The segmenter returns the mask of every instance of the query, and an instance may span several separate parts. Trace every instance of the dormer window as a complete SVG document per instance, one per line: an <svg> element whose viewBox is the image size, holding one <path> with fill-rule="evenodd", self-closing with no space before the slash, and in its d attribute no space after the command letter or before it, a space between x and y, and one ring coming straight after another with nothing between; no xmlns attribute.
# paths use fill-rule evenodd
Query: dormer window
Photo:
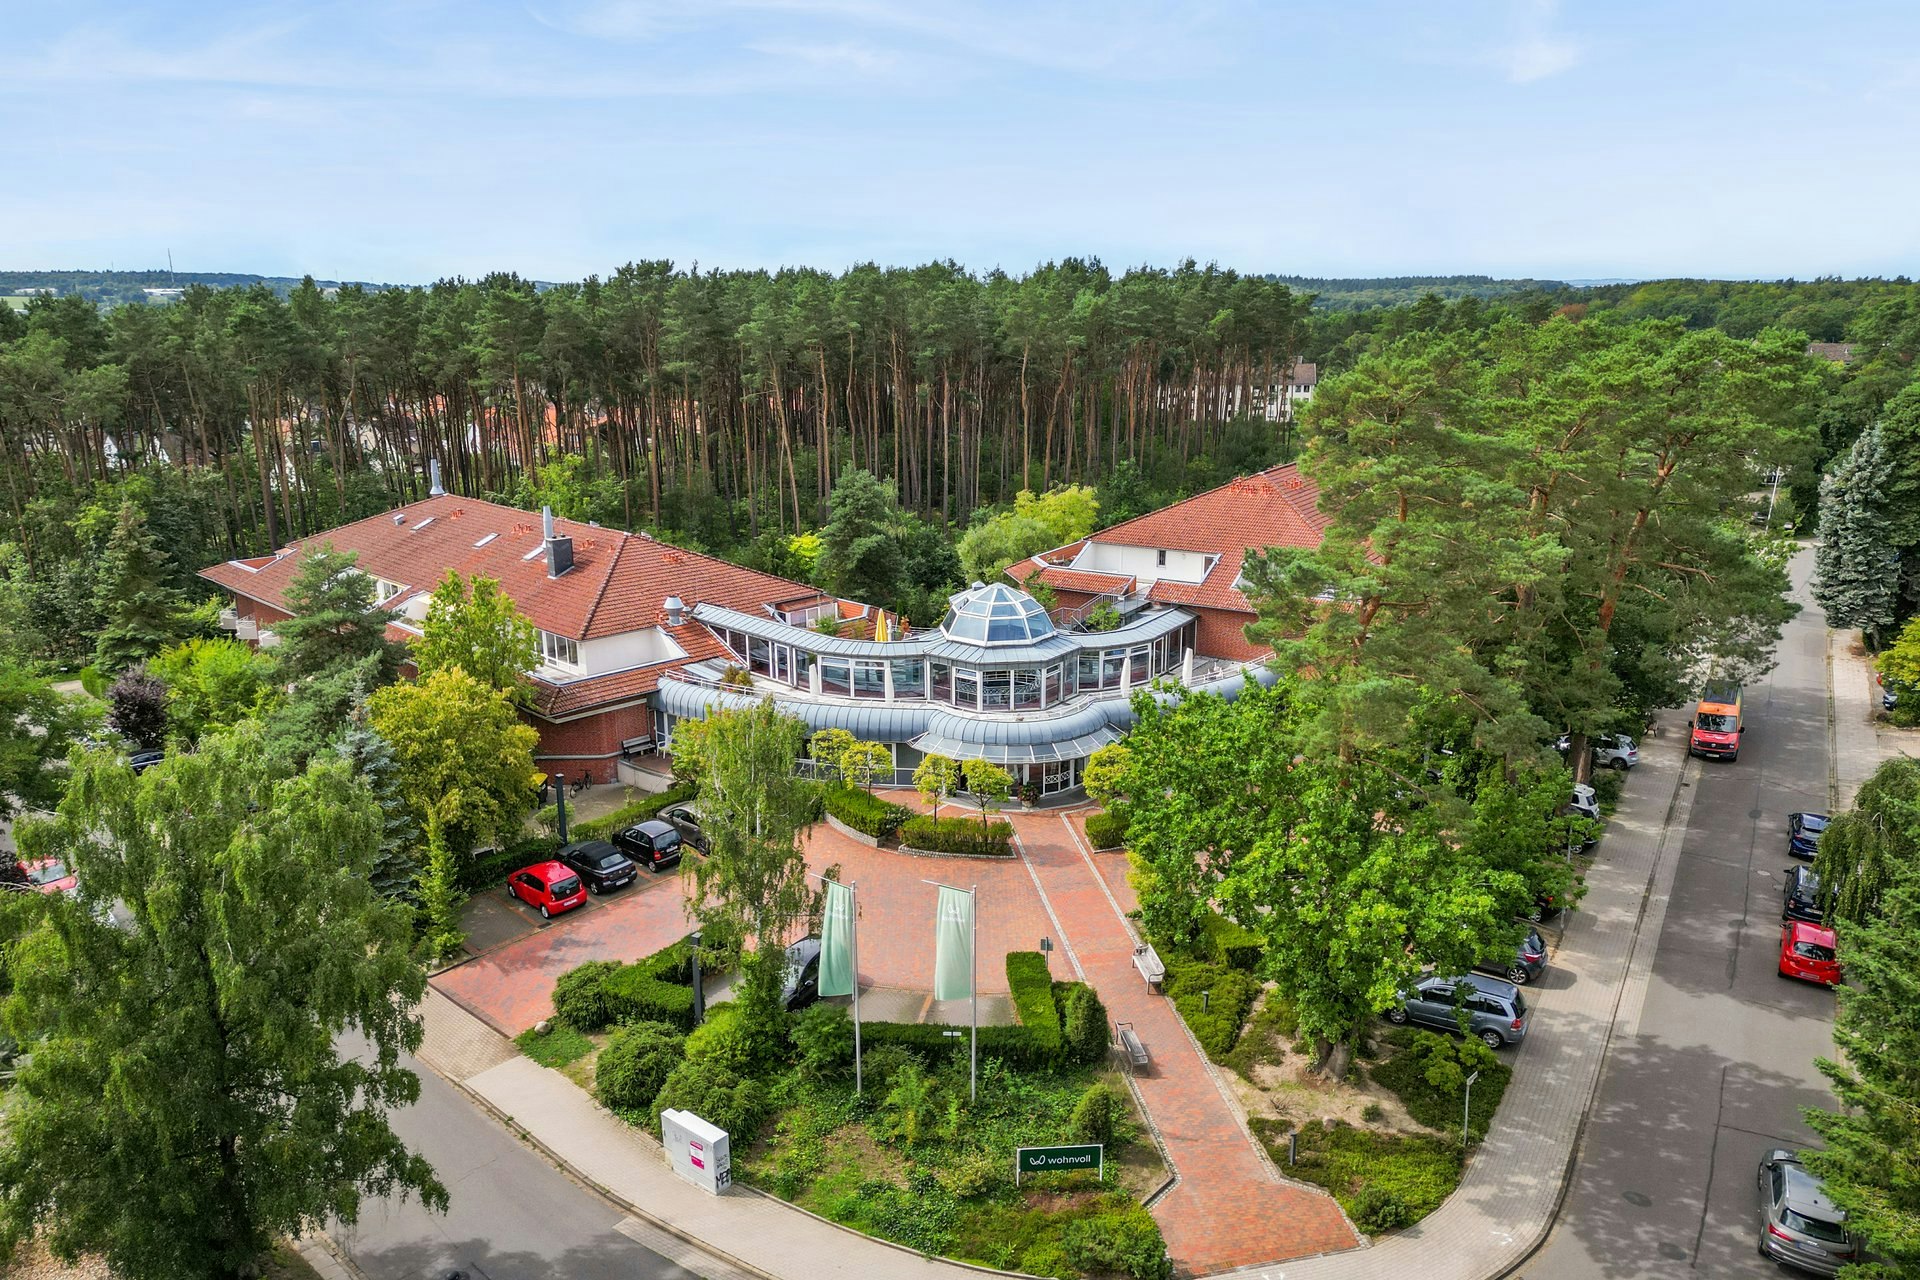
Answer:
<svg viewBox="0 0 1920 1280"><path fill-rule="evenodd" d="M376 585L376 604L385 604L406 589L404 585L376 577L374 580Z"/></svg>
<svg viewBox="0 0 1920 1280"><path fill-rule="evenodd" d="M578 643L572 638L539 630L538 635L542 660L550 665L575 667L579 665Z"/></svg>

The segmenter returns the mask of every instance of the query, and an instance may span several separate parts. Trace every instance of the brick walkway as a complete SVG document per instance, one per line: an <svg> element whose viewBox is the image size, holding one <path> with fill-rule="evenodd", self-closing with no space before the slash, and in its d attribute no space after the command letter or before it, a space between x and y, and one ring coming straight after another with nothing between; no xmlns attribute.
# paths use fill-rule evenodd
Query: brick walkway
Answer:
<svg viewBox="0 0 1920 1280"><path fill-rule="evenodd" d="M1072 814L1011 814L1023 852L1068 940L1072 960L1100 993L1114 1022L1130 1022L1151 1051L1154 1066L1136 1079L1140 1093L1180 1181L1152 1207L1179 1273L1200 1275L1353 1248L1357 1241L1334 1200L1318 1191L1279 1180L1253 1142L1213 1073L1167 998L1150 992L1132 965L1133 936L1110 884L1115 876L1124 881L1124 862L1107 854L1096 869Z"/></svg>

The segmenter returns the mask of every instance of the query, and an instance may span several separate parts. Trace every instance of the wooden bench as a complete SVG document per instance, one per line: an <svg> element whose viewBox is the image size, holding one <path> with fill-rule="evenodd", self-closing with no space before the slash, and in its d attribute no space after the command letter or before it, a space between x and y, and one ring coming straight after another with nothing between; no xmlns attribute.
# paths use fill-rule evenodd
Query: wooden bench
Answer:
<svg viewBox="0 0 1920 1280"><path fill-rule="evenodd" d="M655 748L655 737L650 734L624 740L620 745L620 751L623 756L630 756L651 753Z"/></svg>
<svg viewBox="0 0 1920 1280"><path fill-rule="evenodd" d="M1133 953L1133 964L1150 987L1158 991L1163 985L1166 971L1164 963L1150 944L1143 943L1136 946Z"/></svg>
<svg viewBox="0 0 1920 1280"><path fill-rule="evenodd" d="M1150 1056L1147 1048L1135 1031L1130 1022L1122 1022L1115 1025L1116 1041L1131 1070L1145 1069L1150 1063Z"/></svg>

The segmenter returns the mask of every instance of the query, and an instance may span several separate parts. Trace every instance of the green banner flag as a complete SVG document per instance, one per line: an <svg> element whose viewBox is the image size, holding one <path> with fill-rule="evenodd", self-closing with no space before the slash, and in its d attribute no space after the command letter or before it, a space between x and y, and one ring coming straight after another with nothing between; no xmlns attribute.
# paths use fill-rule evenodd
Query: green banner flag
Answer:
<svg viewBox="0 0 1920 1280"><path fill-rule="evenodd" d="M853 934L855 927L854 894L848 887L832 880L826 880L823 910L822 941L818 978L818 994L824 996L852 995L854 987L854 945Z"/></svg>
<svg viewBox="0 0 1920 1280"><path fill-rule="evenodd" d="M943 886L938 891L936 918L936 961L933 994L938 1001L968 998L973 995L973 938L974 908L973 893Z"/></svg>

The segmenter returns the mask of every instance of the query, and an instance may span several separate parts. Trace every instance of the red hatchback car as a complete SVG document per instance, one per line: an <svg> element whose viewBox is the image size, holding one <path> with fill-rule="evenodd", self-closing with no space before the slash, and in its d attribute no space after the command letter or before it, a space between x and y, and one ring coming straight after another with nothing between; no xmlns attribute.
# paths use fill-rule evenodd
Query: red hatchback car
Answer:
<svg viewBox="0 0 1920 1280"><path fill-rule="evenodd" d="M549 918L580 906L587 901L587 890L578 874L558 861L546 861L515 871L507 880L507 889L510 895L539 910L541 916Z"/></svg>
<svg viewBox="0 0 1920 1280"><path fill-rule="evenodd" d="M1838 985L1842 979L1842 970L1837 958L1837 940L1833 930L1816 924L1795 921L1783 926L1778 968L1780 976L1797 978L1830 986Z"/></svg>

